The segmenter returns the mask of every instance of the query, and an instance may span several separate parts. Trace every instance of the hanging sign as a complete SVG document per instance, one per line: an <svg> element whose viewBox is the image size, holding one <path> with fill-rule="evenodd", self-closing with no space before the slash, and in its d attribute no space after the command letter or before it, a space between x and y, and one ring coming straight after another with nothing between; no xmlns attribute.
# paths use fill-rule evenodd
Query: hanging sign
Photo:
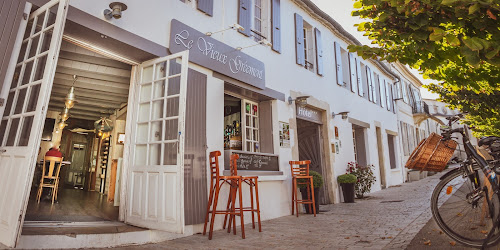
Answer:
<svg viewBox="0 0 500 250"><path fill-rule="evenodd" d="M189 60L200 65L258 88L265 89L265 70L264 63L246 54L196 30L186 25L175 19L171 21L169 49L171 53L175 53L187 50L189 50Z"/></svg>

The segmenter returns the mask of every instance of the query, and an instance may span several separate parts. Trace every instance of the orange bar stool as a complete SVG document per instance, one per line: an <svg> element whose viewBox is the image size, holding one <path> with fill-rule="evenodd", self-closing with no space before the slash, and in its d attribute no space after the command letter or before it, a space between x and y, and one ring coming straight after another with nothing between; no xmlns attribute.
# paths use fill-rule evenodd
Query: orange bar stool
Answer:
<svg viewBox="0 0 500 250"><path fill-rule="evenodd" d="M250 189L250 207L243 207L241 210L244 212L251 212L253 229L255 229L255 214L257 214L257 218L259 230L259 232L262 232L261 224L260 211L259 197L258 190L258 176L241 176L242 182L248 184ZM237 161L239 158L239 154L232 154L230 157L230 168L231 176L238 176L237 171ZM234 216L229 218L228 231L230 233L230 227L232 220L234 228ZM228 198L227 209L231 204L235 204ZM225 228L228 216L228 215L225 215L224 226ZM235 210L240 210L240 208L236 207ZM255 198L255 203L253 202Z"/></svg>
<svg viewBox="0 0 500 250"><path fill-rule="evenodd" d="M239 215L241 219L241 223L242 237L244 240L245 236L243 218L243 210L236 211L235 206L236 194L239 190L239 197L240 207L242 207L242 199L241 182L242 184L241 176L221 176L219 172L219 164L218 157L222 155L220 151L215 151L209 153L209 161L211 172L211 176L210 193L207 206L203 235L207 234L206 233L207 226L209 219L209 215L211 214L210 219L209 240L212 239L215 215L220 214L229 215L234 218L235 215ZM232 202L231 206L225 210L217 210L218 199L221 188L224 184L228 184L230 187L230 191L229 198ZM236 235L236 225L234 222L234 232Z"/></svg>
<svg viewBox="0 0 500 250"><path fill-rule="evenodd" d="M311 208L316 218L316 211L315 202L313 181L313 177L309 175L309 166L311 162L309 159L305 161L288 161L291 167L292 179L292 216L294 213L294 205L297 212L297 218L299 213L298 205L299 203L304 204L308 204L310 210ZM307 189L307 199L304 197L302 197L302 200L298 200L297 195L297 189L298 179L301 184L305 184Z"/></svg>

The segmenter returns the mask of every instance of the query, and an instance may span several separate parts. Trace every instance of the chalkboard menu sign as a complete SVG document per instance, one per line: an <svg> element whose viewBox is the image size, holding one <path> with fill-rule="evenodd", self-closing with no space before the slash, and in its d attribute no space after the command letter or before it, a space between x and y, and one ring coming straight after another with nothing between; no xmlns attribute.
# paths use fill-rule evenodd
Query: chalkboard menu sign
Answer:
<svg viewBox="0 0 500 250"><path fill-rule="evenodd" d="M237 161L237 169L240 170L268 171L279 171L279 166L278 155L261 153L254 153L241 151L227 150L225 152L225 169L228 170L230 169L229 163L230 155L233 154L238 154L239 158Z"/></svg>

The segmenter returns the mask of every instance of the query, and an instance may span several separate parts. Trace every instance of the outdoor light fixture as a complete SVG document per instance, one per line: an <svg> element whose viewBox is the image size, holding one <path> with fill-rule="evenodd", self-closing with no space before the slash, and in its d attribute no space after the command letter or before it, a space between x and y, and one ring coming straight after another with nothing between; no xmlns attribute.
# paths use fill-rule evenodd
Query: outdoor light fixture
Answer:
<svg viewBox="0 0 500 250"><path fill-rule="evenodd" d="M241 25L237 24L232 24L234 25L229 26L229 28L218 31L212 32L206 32L205 35L210 36L216 33L218 33L226 31L231 29L235 30L244 31L245 29Z"/></svg>
<svg viewBox="0 0 500 250"><path fill-rule="evenodd" d="M65 106L68 110L69 109L73 108L76 102L75 94L74 92L74 88L73 85L70 89L70 91L67 95L65 101Z"/></svg>
<svg viewBox="0 0 500 250"><path fill-rule="evenodd" d="M58 123L58 127L61 131L62 130L68 125L63 121L62 121Z"/></svg>
<svg viewBox="0 0 500 250"><path fill-rule="evenodd" d="M292 99L291 95L290 97L289 95L288 102L291 105L294 100L297 106L298 105L300 107L305 107L307 104L307 98L311 97L309 96L300 96L295 98L297 99Z"/></svg>
<svg viewBox="0 0 500 250"><path fill-rule="evenodd" d="M127 5L124 4L120 2L113 2L109 4L109 8L111 9L105 9L104 11L104 15L107 20L110 20L111 18L120 19L122 15L122 11L124 11L127 9Z"/></svg>
<svg viewBox="0 0 500 250"><path fill-rule="evenodd" d="M343 111L345 112L340 112L338 113L332 112L332 118L335 118L336 115L341 115L342 119L345 120L348 118L348 114L349 112L347 111Z"/></svg>
<svg viewBox="0 0 500 250"><path fill-rule="evenodd" d="M243 47L237 47L236 50L240 50L239 51L246 48L253 47L258 45L262 45L271 47L272 45L273 44L266 39L261 39L260 41L255 44L249 46Z"/></svg>

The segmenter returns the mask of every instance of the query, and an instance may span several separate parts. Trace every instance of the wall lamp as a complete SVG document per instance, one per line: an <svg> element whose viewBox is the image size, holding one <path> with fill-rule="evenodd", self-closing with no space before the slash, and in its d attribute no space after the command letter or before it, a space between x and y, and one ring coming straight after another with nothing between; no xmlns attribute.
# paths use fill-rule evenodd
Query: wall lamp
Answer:
<svg viewBox="0 0 500 250"><path fill-rule="evenodd" d="M231 29L235 30L244 31L245 29L241 25L237 24L233 24L232 26L229 26L229 28L218 31L212 32L206 32L205 35L210 36L216 33L218 33L226 31Z"/></svg>
<svg viewBox="0 0 500 250"><path fill-rule="evenodd" d="M120 19L122 15L122 11L124 11L127 9L127 5L124 4L120 2L113 2L109 4L109 8L111 9L105 9L104 11L104 15L107 20L110 20L111 18Z"/></svg>
<svg viewBox="0 0 500 250"><path fill-rule="evenodd" d="M338 113L332 112L332 118L335 118L336 115L341 115L342 119L345 120L348 118L348 114L349 112L347 111L343 111L345 112L340 112Z"/></svg>
<svg viewBox="0 0 500 250"><path fill-rule="evenodd" d="M311 96L300 96L295 98L297 99L292 99L291 95L290 97L289 95L288 102L291 105L295 100L296 105L298 105L300 107L305 107L307 104L307 99Z"/></svg>

